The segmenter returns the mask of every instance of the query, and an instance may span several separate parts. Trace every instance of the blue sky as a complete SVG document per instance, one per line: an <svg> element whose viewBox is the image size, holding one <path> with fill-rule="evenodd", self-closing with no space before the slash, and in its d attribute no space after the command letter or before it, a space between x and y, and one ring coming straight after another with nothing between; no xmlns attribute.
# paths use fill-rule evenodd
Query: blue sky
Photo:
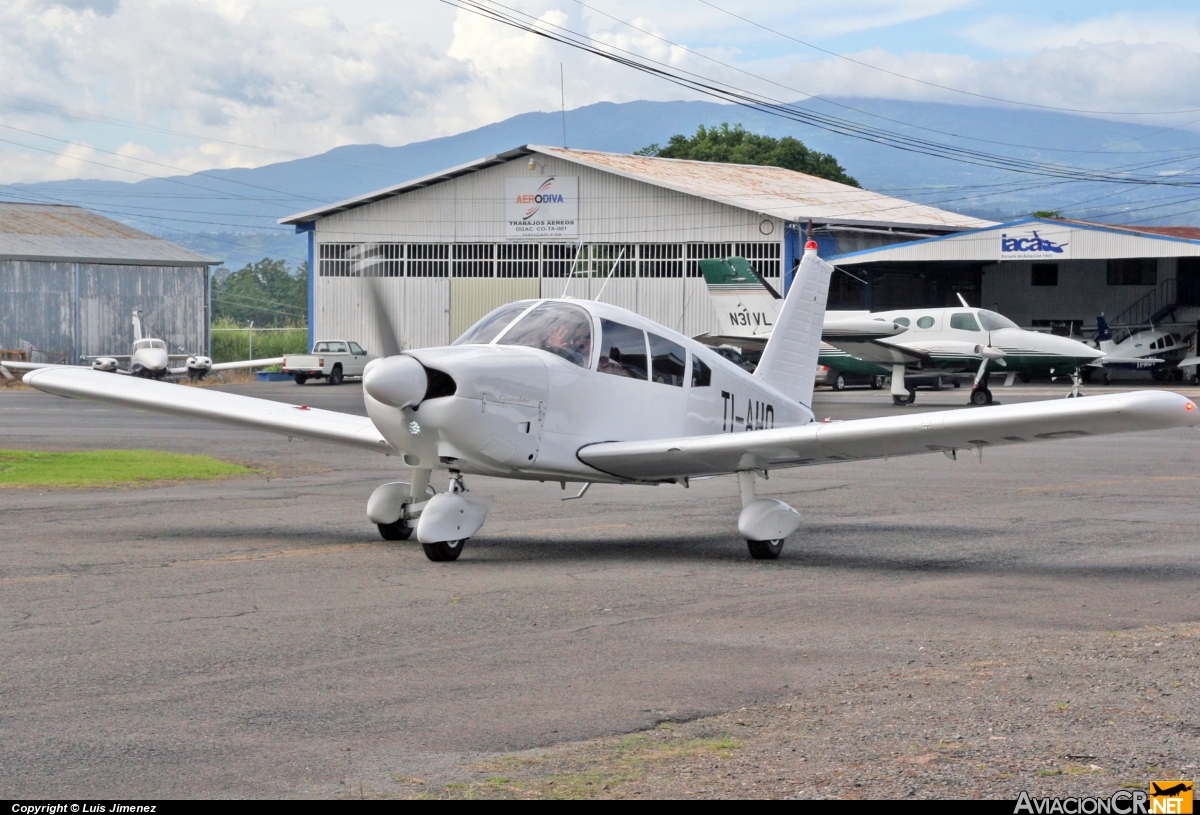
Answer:
<svg viewBox="0 0 1200 815"><path fill-rule="evenodd" d="M454 133L523 112L558 108L558 64L564 63L569 107L604 101L688 98L676 87L480 19L433 0L312 2L303 0L12 0L0 10L0 183L83 176L128 180L215 167L254 166L352 143L402 144ZM901 78L898 74L987 95L1052 106L1126 112L1200 109L1200 4L1179 2L1034 3L955 0L866 0L834 4L823 0L584 0L507 0L535 17L698 73L791 99L810 93L987 103ZM1118 117L1175 127L1200 117L1182 115ZM887 74L806 48L781 33L894 73ZM779 35L737 20L725 11L753 19ZM664 39L695 51L669 48Z"/></svg>

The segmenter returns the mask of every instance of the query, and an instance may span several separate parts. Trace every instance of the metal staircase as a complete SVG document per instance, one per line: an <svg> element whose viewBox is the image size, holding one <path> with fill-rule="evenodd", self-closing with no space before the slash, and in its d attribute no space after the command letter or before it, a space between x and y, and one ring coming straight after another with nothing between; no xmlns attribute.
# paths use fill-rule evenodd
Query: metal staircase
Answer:
<svg viewBox="0 0 1200 815"><path fill-rule="evenodd" d="M1178 287L1176 278L1170 278L1160 282L1155 288L1137 300L1110 321L1111 326L1157 325L1175 314L1182 305L1178 296Z"/></svg>

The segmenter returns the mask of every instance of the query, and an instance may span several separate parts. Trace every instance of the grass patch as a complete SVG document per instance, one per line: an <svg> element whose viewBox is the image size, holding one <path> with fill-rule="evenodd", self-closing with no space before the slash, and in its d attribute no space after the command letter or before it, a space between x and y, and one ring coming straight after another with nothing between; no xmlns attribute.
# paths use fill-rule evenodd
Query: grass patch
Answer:
<svg viewBox="0 0 1200 815"><path fill-rule="evenodd" d="M187 480L204 480L256 473L261 471L206 456L170 453L148 450L107 450L80 452L40 452L0 450L0 487L117 487L157 482Z"/></svg>
<svg viewBox="0 0 1200 815"><path fill-rule="evenodd" d="M727 760L740 746L740 742L730 737L673 740L660 730L659 739L646 733L605 741L596 747L577 753L536 756L508 756L479 765L476 769L483 772L506 771L506 775L492 775L469 784L448 784L443 787L442 797L463 798L579 799L609 796L619 785L640 780L679 761L703 757Z"/></svg>

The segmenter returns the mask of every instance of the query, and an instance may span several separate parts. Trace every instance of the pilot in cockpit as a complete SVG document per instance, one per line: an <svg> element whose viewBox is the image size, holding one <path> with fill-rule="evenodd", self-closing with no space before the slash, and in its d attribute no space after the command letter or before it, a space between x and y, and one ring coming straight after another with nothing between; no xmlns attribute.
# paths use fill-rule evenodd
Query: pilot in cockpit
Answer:
<svg viewBox="0 0 1200 815"><path fill-rule="evenodd" d="M573 326L565 323L557 326L551 331L546 343L546 349L578 365L585 367L589 365L591 357L591 334L590 327L584 322L575 322Z"/></svg>

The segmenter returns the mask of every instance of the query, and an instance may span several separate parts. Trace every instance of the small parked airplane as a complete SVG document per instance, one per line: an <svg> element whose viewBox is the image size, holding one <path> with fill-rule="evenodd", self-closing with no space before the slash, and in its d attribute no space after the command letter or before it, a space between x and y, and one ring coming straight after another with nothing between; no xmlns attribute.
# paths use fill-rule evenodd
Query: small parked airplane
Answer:
<svg viewBox="0 0 1200 815"><path fill-rule="evenodd" d="M1186 356L1189 348L1188 343L1177 334L1152 326L1138 329L1121 327L1115 334L1102 314L1097 319L1097 331L1093 345L1105 355L1092 365L1102 369L1100 377L1107 385L1110 369L1141 370L1152 369L1179 361Z"/></svg>
<svg viewBox="0 0 1200 815"><path fill-rule="evenodd" d="M988 310L968 307L960 294L961 308L928 308L873 312L830 312L825 320L819 364L855 373L891 375L891 392L895 405L914 403L916 393L905 385L905 372L912 368L950 372L975 371L970 403L983 406L993 401L988 385L990 373L1070 376L1076 385L1070 395L1077 396L1081 369L1103 357L1103 352L1071 339L1022 329L1004 316ZM699 262L722 327L719 336L697 338L706 342L761 343L768 338L784 302L766 282L757 276L744 258L733 257L726 260L706 259Z"/></svg>
<svg viewBox="0 0 1200 815"><path fill-rule="evenodd" d="M816 422L810 405L831 267L818 257L815 242L810 242L756 370L752 375L701 343L617 306L587 300L545 299L514 302L494 309L448 347L411 349L370 362L363 379L366 418L212 390L185 389L169 383L106 376L86 369L56 368L31 371L23 380L41 391L336 443L399 457L412 471L412 481L385 483L370 495L365 514L387 541L417 537L431 561L455 560L485 521L490 504L469 494L463 478L475 474L523 480L583 483L579 498L592 483L689 486L690 478L736 473L742 508L736 524L754 559L777 559L787 537L799 527L802 516L782 500L756 496L756 479L773 469L936 452L955 457L957 450L1194 425L1200 420L1195 404L1179 394L1155 391L836 422ZM434 470L449 474L449 490L433 494L429 481Z"/></svg>
<svg viewBox="0 0 1200 815"><path fill-rule="evenodd" d="M86 356L80 359L90 362L92 370L156 379L186 375L193 380L203 379L209 372L254 367L263 367L282 363L284 358L274 358L218 363L214 364L208 355L169 354L166 342L156 338L144 337L139 312L133 311L134 340L130 355ZM40 363L3 361L0 367L15 370L33 370L48 367L76 367ZM171 368L169 363L173 360L185 360L184 366ZM122 362L128 362L128 368L120 368Z"/></svg>

